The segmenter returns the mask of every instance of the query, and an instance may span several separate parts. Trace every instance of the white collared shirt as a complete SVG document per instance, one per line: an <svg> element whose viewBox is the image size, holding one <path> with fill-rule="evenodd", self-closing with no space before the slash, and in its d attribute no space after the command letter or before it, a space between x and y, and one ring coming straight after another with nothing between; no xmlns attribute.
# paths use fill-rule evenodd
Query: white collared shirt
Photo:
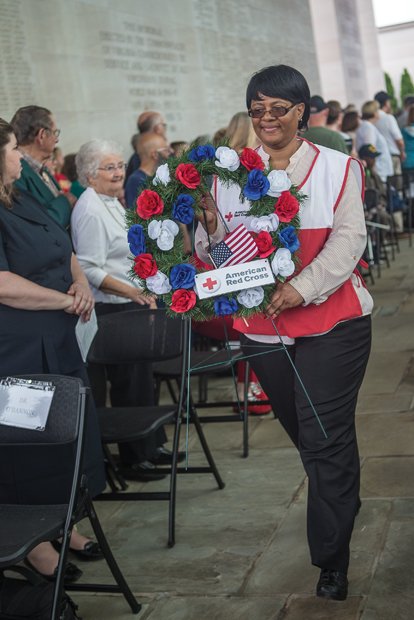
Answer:
<svg viewBox="0 0 414 620"><path fill-rule="evenodd" d="M80 264L89 282L96 301L108 303L128 303L129 299L115 295L105 293L99 288L107 275L111 276L124 283L139 289L141 283L137 280L130 280L128 276L132 264L129 258L130 252L127 240L127 230L125 220L125 211L117 198L98 194L90 187L82 193L73 210L71 220L71 229L74 248Z"/></svg>

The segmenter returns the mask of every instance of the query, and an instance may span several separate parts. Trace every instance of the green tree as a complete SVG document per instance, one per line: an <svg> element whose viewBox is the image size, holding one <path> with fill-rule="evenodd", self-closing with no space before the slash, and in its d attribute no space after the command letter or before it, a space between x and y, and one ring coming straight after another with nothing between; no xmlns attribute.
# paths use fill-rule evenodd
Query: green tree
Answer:
<svg viewBox="0 0 414 620"><path fill-rule="evenodd" d="M398 105L397 98L396 100L394 86L392 80L390 76L387 72L384 72L384 76L386 85L386 91L391 98L391 104L392 110L394 113L397 111Z"/></svg>
<svg viewBox="0 0 414 620"><path fill-rule="evenodd" d="M401 78L400 95L402 104L404 102L404 98L408 95L414 95L414 85L411 77L407 69L408 68L404 68Z"/></svg>

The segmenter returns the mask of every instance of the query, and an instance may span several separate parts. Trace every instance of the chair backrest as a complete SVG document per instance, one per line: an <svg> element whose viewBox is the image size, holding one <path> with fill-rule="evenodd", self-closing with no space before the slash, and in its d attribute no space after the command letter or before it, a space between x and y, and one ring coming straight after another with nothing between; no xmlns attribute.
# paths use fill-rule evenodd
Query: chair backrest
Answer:
<svg viewBox="0 0 414 620"><path fill-rule="evenodd" d="M42 375L19 376L20 378L51 382L56 387L51 404L45 429L41 431L19 428L0 424L0 445L44 445L68 443L76 442L78 436L82 406L84 402L86 391L81 380L77 378L59 375L42 374Z"/></svg>
<svg viewBox="0 0 414 620"><path fill-rule="evenodd" d="M368 188L365 190L364 201L365 205L368 210L369 210L378 206L379 200L379 191L374 188Z"/></svg>
<svg viewBox="0 0 414 620"><path fill-rule="evenodd" d="M173 319L168 317L165 309L139 309L105 315L99 318L99 327L88 354L88 362L100 364L128 364L140 361L157 361L174 358L181 355L183 346L183 321L179 319Z"/></svg>
<svg viewBox="0 0 414 620"><path fill-rule="evenodd" d="M411 199L414 198L414 169L403 169L403 188L404 194L407 199Z"/></svg>

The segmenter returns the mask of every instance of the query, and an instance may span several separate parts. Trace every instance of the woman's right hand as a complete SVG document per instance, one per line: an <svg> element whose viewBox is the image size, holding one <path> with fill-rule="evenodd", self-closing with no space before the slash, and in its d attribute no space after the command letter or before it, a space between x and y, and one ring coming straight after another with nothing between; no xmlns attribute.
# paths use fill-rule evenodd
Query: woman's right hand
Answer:
<svg viewBox="0 0 414 620"><path fill-rule="evenodd" d="M217 209L215 204L212 198L208 193L203 197L201 205L204 211L203 213L197 214L197 219L207 231L210 234L214 234L217 228Z"/></svg>
<svg viewBox="0 0 414 620"><path fill-rule="evenodd" d="M143 292L143 291L139 289L135 289L134 295L131 299L136 303L140 305L145 305L149 307L149 309L157 309L156 300L156 296L147 294Z"/></svg>

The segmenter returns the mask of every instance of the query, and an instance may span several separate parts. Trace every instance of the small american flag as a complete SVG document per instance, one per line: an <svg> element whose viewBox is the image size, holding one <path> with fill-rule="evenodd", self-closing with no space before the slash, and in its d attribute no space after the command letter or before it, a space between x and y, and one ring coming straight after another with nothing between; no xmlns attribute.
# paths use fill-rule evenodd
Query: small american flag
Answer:
<svg viewBox="0 0 414 620"><path fill-rule="evenodd" d="M228 266L245 262L255 257L258 253L258 248L251 234L243 224L241 224L221 242L216 245L210 252L210 256L216 268Z"/></svg>

